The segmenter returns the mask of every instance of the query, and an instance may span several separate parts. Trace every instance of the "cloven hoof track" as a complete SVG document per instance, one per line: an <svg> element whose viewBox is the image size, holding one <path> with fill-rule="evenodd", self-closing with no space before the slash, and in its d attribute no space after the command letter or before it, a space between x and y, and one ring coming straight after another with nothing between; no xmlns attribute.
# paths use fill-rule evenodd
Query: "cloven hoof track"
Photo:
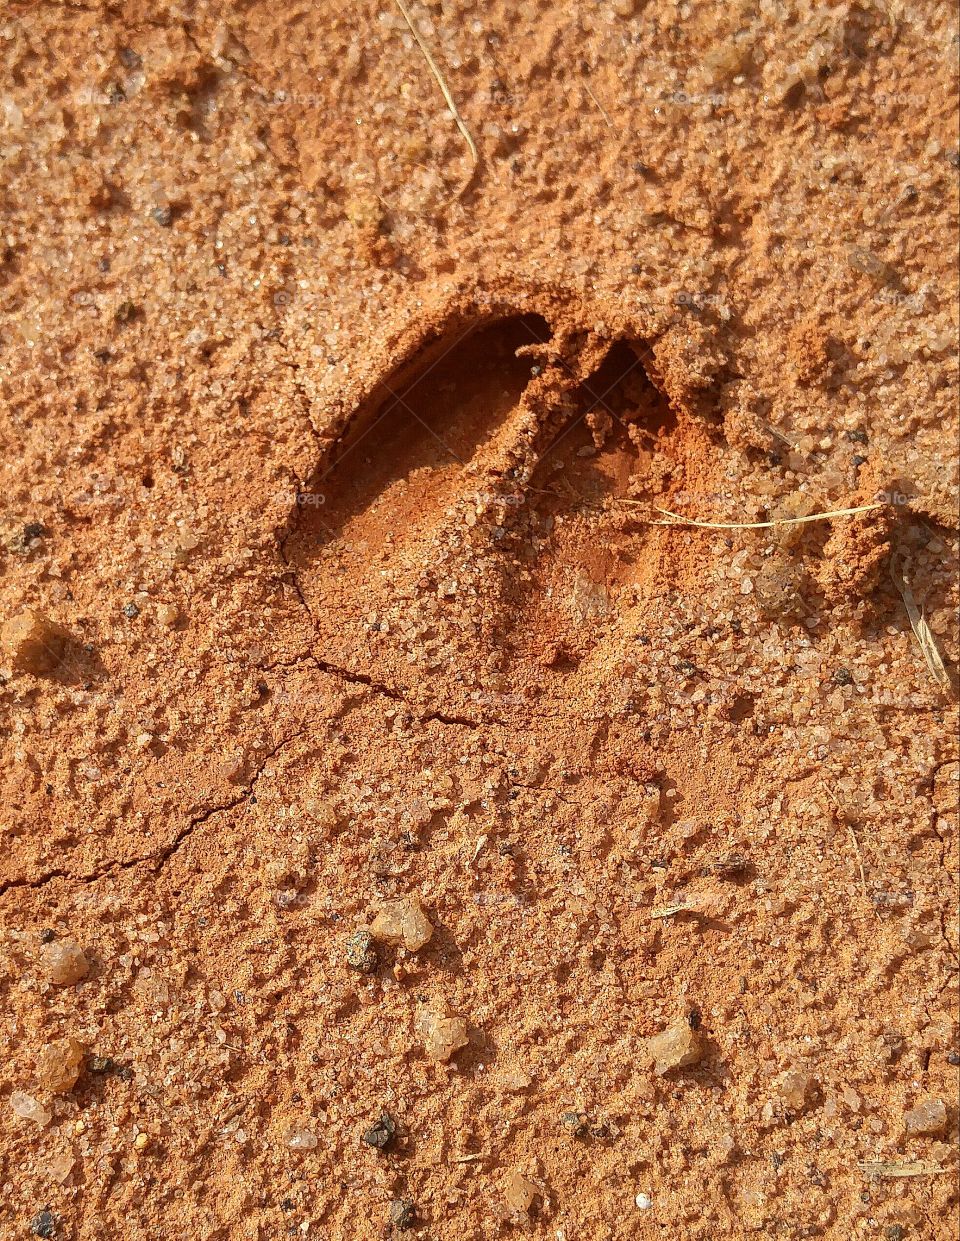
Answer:
<svg viewBox="0 0 960 1241"><path fill-rule="evenodd" d="M674 428L673 415L642 367L643 344L597 339L588 332L557 342L543 316L519 314L449 335L376 389L375 399L354 418L312 480L285 552L315 623L314 653L319 660L397 690L406 699L472 718L499 717L551 697L561 706L569 696L564 680L581 668L622 587L643 577L642 559L602 507L606 497L622 495Z"/></svg>

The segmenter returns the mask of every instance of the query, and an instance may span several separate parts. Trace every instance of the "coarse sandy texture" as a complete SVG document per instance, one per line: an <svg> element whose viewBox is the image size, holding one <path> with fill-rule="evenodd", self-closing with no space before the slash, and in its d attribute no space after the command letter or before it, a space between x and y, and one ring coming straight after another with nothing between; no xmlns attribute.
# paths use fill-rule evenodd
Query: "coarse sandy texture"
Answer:
<svg viewBox="0 0 960 1241"><path fill-rule="evenodd" d="M29 671L20 630L7 630L0 685L3 862L0 866L0 1236L77 1239L418 1238L951 1238L956 1230L957 1029L956 474L956 15L946 3L709 4L460 1L408 6L480 152L477 165L397 4L8 4L2 20L0 334L0 620L33 608L72 635L56 667ZM362 935L386 902L417 896L434 932L416 951ZM755 522L877 502L883 506L833 520L744 530L668 526L660 508L705 520ZM936 684L893 576L905 580L945 659L950 686ZM469 1039L444 1062L425 1055L425 1030L460 1031Z"/></svg>

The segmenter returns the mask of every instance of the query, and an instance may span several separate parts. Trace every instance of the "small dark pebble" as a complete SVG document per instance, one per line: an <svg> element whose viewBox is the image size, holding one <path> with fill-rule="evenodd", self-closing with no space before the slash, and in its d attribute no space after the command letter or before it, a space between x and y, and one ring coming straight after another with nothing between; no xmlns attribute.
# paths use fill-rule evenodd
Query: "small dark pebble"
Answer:
<svg viewBox="0 0 960 1241"><path fill-rule="evenodd" d="M131 48L127 47L122 47L119 52L119 57L123 65L127 68L132 70L141 68L143 63L141 56Z"/></svg>
<svg viewBox="0 0 960 1241"><path fill-rule="evenodd" d="M866 444L868 440L866 432L860 429L856 429L845 432L845 437L849 442L862 444Z"/></svg>
<svg viewBox="0 0 960 1241"><path fill-rule="evenodd" d="M858 468L867 462L868 458L859 454L855 454L852 458L852 465L856 468Z"/></svg>
<svg viewBox="0 0 960 1241"><path fill-rule="evenodd" d="M151 209L150 214L151 219L159 226L165 228L171 226L173 219L173 211L169 205L160 205Z"/></svg>
<svg viewBox="0 0 960 1241"><path fill-rule="evenodd" d="M43 537L48 533L42 523L32 522L24 525L20 531L9 540L8 547L11 552L21 555L27 555L34 550L34 541Z"/></svg>
<svg viewBox="0 0 960 1241"><path fill-rule="evenodd" d="M386 1150L392 1143L396 1134L396 1126L394 1120L387 1112L383 1112L378 1121L363 1134L362 1141L369 1146L379 1150Z"/></svg>
<svg viewBox="0 0 960 1241"><path fill-rule="evenodd" d="M415 1224L417 1215L415 1204L411 1200L401 1199L390 1202L389 1213L389 1221L397 1230L405 1230L411 1228Z"/></svg>
<svg viewBox="0 0 960 1241"><path fill-rule="evenodd" d="M112 1058L100 1056L92 1056L88 1061L87 1067L89 1072L94 1075L104 1075L112 1073L116 1070L116 1063Z"/></svg>
<svg viewBox="0 0 960 1241"><path fill-rule="evenodd" d="M946 1057L948 1063L953 1066L960 1066L960 1054L955 1051L949 1051Z"/></svg>
<svg viewBox="0 0 960 1241"><path fill-rule="evenodd" d="M129 619L134 619L140 615L140 608L135 603L131 602L124 605L123 610L123 615Z"/></svg>
<svg viewBox="0 0 960 1241"><path fill-rule="evenodd" d="M135 320L139 314L139 307L133 301L125 300L119 304L114 313L114 318L115 322L121 325L127 324Z"/></svg>
<svg viewBox="0 0 960 1241"><path fill-rule="evenodd" d="M903 1241L906 1236L906 1231L903 1225L896 1223L886 1227L884 1231L884 1236L887 1241Z"/></svg>
<svg viewBox="0 0 960 1241"><path fill-rule="evenodd" d="M833 679L835 683L842 686L852 684L854 679L850 671L845 668L838 668L833 674Z"/></svg>
<svg viewBox="0 0 960 1241"><path fill-rule="evenodd" d="M350 967L364 973L370 973L377 968L378 958L371 934L366 930L361 930L352 935L347 942L346 949L347 962Z"/></svg>
<svg viewBox="0 0 960 1241"><path fill-rule="evenodd" d="M583 1113L570 1111L563 1114L561 1121L564 1128L573 1136L579 1139L585 1138L589 1132L588 1117Z"/></svg>
<svg viewBox="0 0 960 1241"><path fill-rule="evenodd" d="M40 931L39 938L41 943L46 944L51 942L57 938L56 931L51 928L45 928Z"/></svg>
<svg viewBox="0 0 960 1241"><path fill-rule="evenodd" d="M694 1031L699 1030L702 1024L702 1014L698 1007L694 1007L689 1011L688 1018L688 1025Z"/></svg>
<svg viewBox="0 0 960 1241"><path fill-rule="evenodd" d="M285 1198L280 1203L281 1210L288 1211L295 1209L295 1202L290 1198Z"/></svg>
<svg viewBox="0 0 960 1241"><path fill-rule="evenodd" d="M30 1230L35 1236L43 1238L55 1238L57 1227L57 1219L49 1209L43 1209L30 1221Z"/></svg>

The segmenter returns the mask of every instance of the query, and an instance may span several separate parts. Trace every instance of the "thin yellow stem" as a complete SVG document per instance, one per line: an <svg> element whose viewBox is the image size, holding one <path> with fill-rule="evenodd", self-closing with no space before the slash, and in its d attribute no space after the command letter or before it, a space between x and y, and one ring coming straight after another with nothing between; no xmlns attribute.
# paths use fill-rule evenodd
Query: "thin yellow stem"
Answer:
<svg viewBox="0 0 960 1241"><path fill-rule="evenodd" d="M453 118L468 147L474 167L479 163L479 154L475 142L458 109L452 94L432 54L419 33L403 0L394 0L426 60L430 69L438 84Z"/></svg>

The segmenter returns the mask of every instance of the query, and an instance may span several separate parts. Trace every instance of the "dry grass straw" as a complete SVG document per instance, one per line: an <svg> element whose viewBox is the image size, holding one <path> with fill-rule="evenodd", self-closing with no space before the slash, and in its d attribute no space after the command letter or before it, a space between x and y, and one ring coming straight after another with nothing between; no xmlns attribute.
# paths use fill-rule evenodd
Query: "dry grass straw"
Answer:
<svg viewBox="0 0 960 1241"><path fill-rule="evenodd" d="M585 88L588 95L595 105L602 116L608 128L614 131L615 127L607 112L588 84L585 84Z"/></svg>
<svg viewBox="0 0 960 1241"><path fill-rule="evenodd" d="M846 829L854 850L863 896L866 902L870 904L869 892L861 847L850 814L841 804L831 790L824 789L828 798L835 810L835 818L843 823Z"/></svg>
<svg viewBox="0 0 960 1241"><path fill-rule="evenodd" d="M938 1174L946 1172L947 1168L938 1164L916 1161L897 1163L881 1161L858 1162L858 1168L866 1174L883 1178L903 1178Z"/></svg>
<svg viewBox="0 0 960 1241"><path fill-rule="evenodd" d="M667 521L651 520L648 524L664 526L685 526L701 528L731 530L772 528L781 526L806 523L853 515L878 509L884 507L882 503L877 502L866 505L820 512L804 516L774 519L761 522L724 522L706 521L687 517L669 510L654 506L655 511L671 519ZM643 506L644 502L625 499L620 499L619 503Z"/></svg>
<svg viewBox="0 0 960 1241"><path fill-rule="evenodd" d="M657 908L652 910L650 915L651 919L665 919L681 913L690 912L696 912L695 906L685 902Z"/></svg>
<svg viewBox="0 0 960 1241"><path fill-rule="evenodd" d="M457 107L456 103L439 67L416 27L404 0L395 0L396 5L414 37L432 73L440 88L448 108L469 149L474 170L479 162L479 153L475 142Z"/></svg>
<svg viewBox="0 0 960 1241"><path fill-rule="evenodd" d="M943 692L950 693L953 687L932 631L916 602L910 587L898 569L892 555L889 566L891 579L901 596L915 637L919 645L928 669L934 681Z"/></svg>

